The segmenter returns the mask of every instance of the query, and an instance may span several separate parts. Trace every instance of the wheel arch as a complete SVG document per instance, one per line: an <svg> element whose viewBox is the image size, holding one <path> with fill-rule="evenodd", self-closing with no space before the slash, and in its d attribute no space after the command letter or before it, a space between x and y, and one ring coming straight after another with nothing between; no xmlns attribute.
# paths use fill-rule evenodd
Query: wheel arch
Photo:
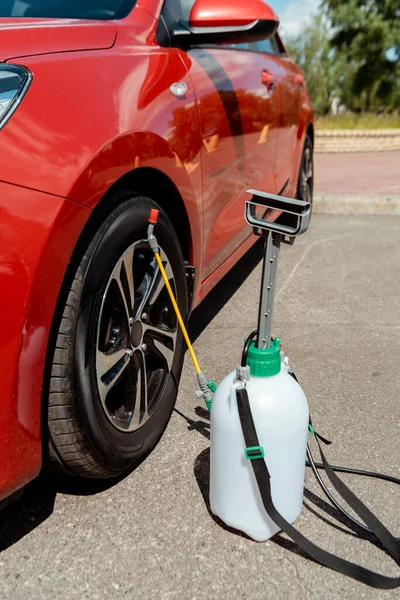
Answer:
<svg viewBox="0 0 400 600"><path fill-rule="evenodd" d="M106 143L89 162L69 189L67 197L92 209L94 219L103 212L116 207L112 202L114 193L122 190L131 192L136 195L148 196L158 203L169 218L177 234L184 257L200 271L202 266L202 249L203 243L201 194L202 194L201 172L199 160L187 163L182 149L172 147L169 141L153 131L137 131L123 134Z"/></svg>
<svg viewBox="0 0 400 600"><path fill-rule="evenodd" d="M175 231L185 260L189 262L193 262L193 244L190 221L188 215L183 199L178 189L174 183L166 174L159 170L151 167L142 167L128 172L116 181L106 193L94 210L94 216L98 211L111 210L116 206L114 199L116 192L125 191L131 192L135 195L140 196L148 196L156 202L168 216Z"/></svg>

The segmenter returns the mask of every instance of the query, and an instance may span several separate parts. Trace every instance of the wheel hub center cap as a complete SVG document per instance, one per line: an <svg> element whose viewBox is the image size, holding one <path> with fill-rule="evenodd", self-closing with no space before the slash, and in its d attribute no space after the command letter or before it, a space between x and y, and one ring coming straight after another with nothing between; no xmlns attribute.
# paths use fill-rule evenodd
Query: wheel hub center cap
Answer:
<svg viewBox="0 0 400 600"><path fill-rule="evenodd" d="M136 321L133 326L132 329L131 338L133 347L137 348L141 345L143 332L143 327L141 322L140 321Z"/></svg>

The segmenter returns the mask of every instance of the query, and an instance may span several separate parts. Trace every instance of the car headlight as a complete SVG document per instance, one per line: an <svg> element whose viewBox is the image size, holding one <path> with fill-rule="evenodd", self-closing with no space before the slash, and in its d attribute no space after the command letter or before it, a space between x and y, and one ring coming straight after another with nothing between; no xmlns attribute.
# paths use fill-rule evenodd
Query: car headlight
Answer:
<svg viewBox="0 0 400 600"><path fill-rule="evenodd" d="M18 106L26 92L32 80L32 75L29 70L23 67L12 65L0 64L0 129L1 129Z"/></svg>

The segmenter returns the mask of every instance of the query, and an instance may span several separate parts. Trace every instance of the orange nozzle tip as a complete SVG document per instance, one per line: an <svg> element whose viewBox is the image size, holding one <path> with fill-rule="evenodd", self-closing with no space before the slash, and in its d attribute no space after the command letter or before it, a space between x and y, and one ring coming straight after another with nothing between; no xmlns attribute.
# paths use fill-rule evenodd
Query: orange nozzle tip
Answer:
<svg viewBox="0 0 400 600"><path fill-rule="evenodd" d="M155 209L151 209L150 215L148 221L149 223L153 224L157 224L159 215L159 210Z"/></svg>

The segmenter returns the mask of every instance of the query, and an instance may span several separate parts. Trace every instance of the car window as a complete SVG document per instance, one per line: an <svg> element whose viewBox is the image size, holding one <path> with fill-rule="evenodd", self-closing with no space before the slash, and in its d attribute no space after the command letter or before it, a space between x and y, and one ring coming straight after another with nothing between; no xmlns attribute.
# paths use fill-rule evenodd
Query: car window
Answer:
<svg viewBox="0 0 400 600"><path fill-rule="evenodd" d="M181 20L188 21L195 0L165 0L161 12L161 17L158 24L156 37L158 42L161 46L167 46L170 44L169 31L172 29L173 25Z"/></svg>
<svg viewBox="0 0 400 600"><path fill-rule="evenodd" d="M112 19L118 19L127 16L135 4L137 0L0 0L0 17L17 17L40 18L90 18L103 20Z"/></svg>
<svg viewBox="0 0 400 600"><path fill-rule="evenodd" d="M256 42L247 43L231 44L228 46L223 46L235 49L246 50L256 52L262 52L262 53L278 55L282 53L281 52L275 35L274 37L263 40Z"/></svg>
<svg viewBox="0 0 400 600"><path fill-rule="evenodd" d="M279 55L281 53L278 45L276 37L274 35L274 37L263 40L256 42L258 52L263 52L263 53Z"/></svg>

